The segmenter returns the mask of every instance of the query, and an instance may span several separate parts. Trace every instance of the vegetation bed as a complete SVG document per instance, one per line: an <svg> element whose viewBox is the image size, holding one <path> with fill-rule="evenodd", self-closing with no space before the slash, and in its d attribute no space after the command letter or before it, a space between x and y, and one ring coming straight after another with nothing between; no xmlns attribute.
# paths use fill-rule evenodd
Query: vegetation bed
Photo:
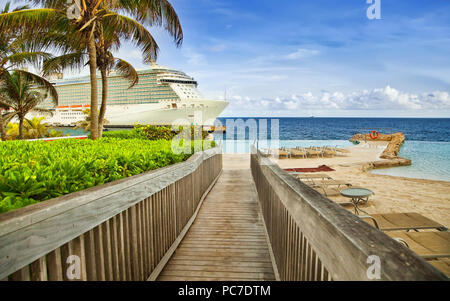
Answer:
<svg viewBox="0 0 450 301"><path fill-rule="evenodd" d="M171 141L165 140L150 141L145 139L130 139L104 138L96 141L67 139L49 142L8 141L0 143L0 213L5 212L57 197L156 169L186 160L192 155L183 153L179 154L172 152Z"/></svg>

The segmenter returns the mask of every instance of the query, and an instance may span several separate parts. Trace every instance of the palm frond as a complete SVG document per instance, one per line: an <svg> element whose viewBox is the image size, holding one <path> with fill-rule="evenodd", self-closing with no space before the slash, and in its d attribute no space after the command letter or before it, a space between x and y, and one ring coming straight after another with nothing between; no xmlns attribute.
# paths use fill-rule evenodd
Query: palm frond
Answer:
<svg viewBox="0 0 450 301"><path fill-rule="evenodd" d="M80 52L76 52L74 53L70 53L55 57L52 58L45 61L42 69L44 77L55 72L62 72L67 69L74 70L78 70L82 69L85 65L87 60L87 54Z"/></svg>
<svg viewBox="0 0 450 301"><path fill-rule="evenodd" d="M150 26L163 26L166 30L174 39L177 46L181 46L183 39L183 32L179 18L174 8L168 0L117 0L118 4L115 8L121 9L130 14L138 21Z"/></svg>
<svg viewBox="0 0 450 301"><path fill-rule="evenodd" d="M34 65L37 69L43 61L43 60L48 59L52 57L52 54L45 52L39 51L37 52L21 52L12 54L6 58L11 67L16 66L22 66L26 64Z"/></svg>
<svg viewBox="0 0 450 301"><path fill-rule="evenodd" d="M130 85L129 88L131 88L137 84L139 80L139 77L137 72L135 68L128 62L122 59L118 58L116 58L116 71L123 77L130 81Z"/></svg>
<svg viewBox="0 0 450 301"><path fill-rule="evenodd" d="M46 79L35 74L27 71L21 70L16 70L14 71L23 74L27 80L33 82L37 85L41 87L45 90L48 91L53 102L56 106L58 103L58 94L54 86L48 81Z"/></svg>
<svg viewBox="0 0 450 301"><path fill-rule="evenodd" d="M135 20L131 18L111 12L103 17L104 26L104 30L107 36L113 32L121 38L132 41L136 46L140 48L143 54L144 62L149 63L152 61L156 60L159 48L156 42L153 37L147 29L141 24Z"/></svg>
<svg viewBox="0 0 450 301"><path fill-rule="evenodd" d="M65 14L65 12L49 8L38 8L36 9L31 9L16 11L0 14L0 31L3 32L15 31L32 32L38 32L42 30L57 29L63 30L69 27L69 21Z"/></svg>

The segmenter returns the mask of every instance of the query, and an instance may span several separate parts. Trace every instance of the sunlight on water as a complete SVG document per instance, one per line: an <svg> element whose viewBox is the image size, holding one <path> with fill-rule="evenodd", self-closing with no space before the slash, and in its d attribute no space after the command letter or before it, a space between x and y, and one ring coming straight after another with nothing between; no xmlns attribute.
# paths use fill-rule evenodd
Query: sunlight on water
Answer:
<svg viewBox="0 0 450 301"><path fill-rule="evenodd" d="M439 142L407 141L403 146L399 154L399 156L407 158L412 160L412 166L390 168L386 169L373 170L372 173L376 174L396 176L415 178L419 178L437 180L450 181L450 143L446 142Z"/></svg>
<svg viewBox="0 0 450 301"><path fill-rule="evenodd" d="M258 141L258 149L272 148L287 147L291 148L300 147L308 147L312 146L317 147L327 146L334 147L348 147L354 145L348 141L344 140L268 140ZM216 142L222 143L223 153L250 153L250 147L255 141L243 140L225 140L221 141L216 139Z"/></svg>

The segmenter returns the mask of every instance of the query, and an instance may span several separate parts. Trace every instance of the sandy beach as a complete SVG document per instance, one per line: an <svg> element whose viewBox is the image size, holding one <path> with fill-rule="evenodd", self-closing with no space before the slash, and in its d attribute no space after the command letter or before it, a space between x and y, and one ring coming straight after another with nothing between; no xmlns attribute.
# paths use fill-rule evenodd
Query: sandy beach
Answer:
<svg viewBox="0 0 450 301"><path fill-rule="evenodd" d="M342 156L330 158L286 159L282 159L274 160L281 168L308 168L317 167L324 164L336 170L325 173L336 180L343 180L355 186L367 188L373 191L376 194L370 198L368 204L360 207L369 214L386 213L417 212L442 224L447 227L450 227L450 182L379 175L373 174L369 172L363 171L362 166L366 163L378 160L384 160L379 158L387 143L385 142L379 142L375 143L369 142L356 146L348 147L349 153ZM346 200L341 196L329 198L335 200ZM352 211L352 206L347 208Z"/></svg>

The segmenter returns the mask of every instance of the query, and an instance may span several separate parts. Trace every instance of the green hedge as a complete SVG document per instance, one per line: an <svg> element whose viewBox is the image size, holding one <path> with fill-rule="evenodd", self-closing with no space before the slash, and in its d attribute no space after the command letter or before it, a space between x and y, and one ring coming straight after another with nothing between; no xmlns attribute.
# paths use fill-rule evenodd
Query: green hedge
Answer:
<svg viewBox="0 0 450 301"><path fill-rule="evenodd" d="M133 129L129 130L108 131L103 133L103 137L115 138L128 139L136 139L161 140L172 140L176 136L182 132L183 128L182 126L178 131L173 131L171 127L164 126L142 125L136 125ZM200 128L192 126L191 129L191 139L194 139L195 137L194 131L199 130L200 132ZM205 139L209 133L206 131L202 131L202 139Z"/></svg>
<svg viewBox="0 0 450 301"><path fill-rule="evenodd" d="M104 138L97 141L68 139L49 142L8 141L0 143L0 213L12 210L53 198L145 172L183 161L190 157L190 154L175 154L171 148L171 141L164 140L152 141L141 139L128 139Z"/></svg>
<svg viewBox="0 0 450 301"><path fill-rule="evenodd" d="M121 130L109 131L103 132L103 137L106 138L110 138L129 139L141 139L145 138L143 137L137 132L133 129L131 130Z"/></svg>

